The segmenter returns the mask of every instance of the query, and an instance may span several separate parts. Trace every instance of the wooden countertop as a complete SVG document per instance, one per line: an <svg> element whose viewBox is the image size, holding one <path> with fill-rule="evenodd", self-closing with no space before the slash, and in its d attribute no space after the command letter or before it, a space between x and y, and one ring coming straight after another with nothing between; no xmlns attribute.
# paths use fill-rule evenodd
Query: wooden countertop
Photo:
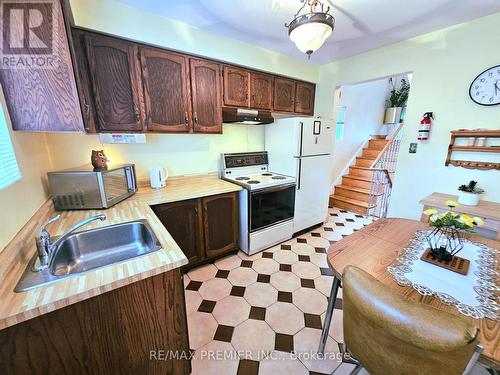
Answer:
<svg viewBox="0 0 500 375"><path fill-rule="evenodd" d="M436 308L462 317L469 320L479 327L481 343L485 346L479 361L495 369L500 369L500 322L485 318L480 320L467 317L459 313L453 305L446 305L434 296L424 296L419 293L411 286L399 286L387 269L396 259L414 235L416 231L428 229L428 224L412 220L393 218L389 219L380 219L330 246L327 257L328 263L337 278L341 278L344 268L348 265L354 265L364 270L395 291L413 300L430 305ZM480 242L496 249L500 249L500 242L473 235L466 234L470 240Z"/></svg>
<svg viewBox="0 0 500 375"><path fill-rule="evenodd" d="M207 175L184 176L168 178L166 188L154 190L149 187L141 186L136 194L108 209L99 210L71 211L56 212L50 199L43 205L24 226L16 236L0 253L0 274L3 278L0 288L0 330L30 319L126 285L179 267L187 263L186 257L151 209L150 205L172 202L237 191L242 190L240 186L221 180L214 174ZM161 243L162 249L158 251L122 262L86 272L74 277L61 280L43 287L36 288L25 292L15 293L14 289L27 264L36 252L35 236L41 226L59 212L62 219L50 225L49 232L54 236L60 235L77 223L88 217L103 213L108 217L104 222L96 221L80 230L83 230L141 219L146 219Z"/></svg>
<svg viewBox="0 0 500 375"><path fill-rule="evenodd" d="M458 212L465 213L471 216L476 216L487 219L500 220L500 203L491 201L480 200L477 206L460 205L453 209L454 211ZM422 199L419 203L427 207L433 207L445 209L450 209L446 205L446 200L453 200L457 201L458 197L457 195L452 195L435 192L430 195Z"/></svg>

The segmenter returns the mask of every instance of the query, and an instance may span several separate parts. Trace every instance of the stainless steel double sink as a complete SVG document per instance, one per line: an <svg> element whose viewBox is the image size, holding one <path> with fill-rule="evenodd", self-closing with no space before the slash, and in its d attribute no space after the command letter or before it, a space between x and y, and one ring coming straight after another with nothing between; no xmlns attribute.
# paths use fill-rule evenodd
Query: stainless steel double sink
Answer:
<svg viewBox="0 0 500 375"><path fill-rule="evenodd" d="M77 276L84 272L127 260L159 250L161 246L153 231L145 219L73 233L60 243L52 255L48 267L34 272L33 267L38 258L37 254L31 259L17 285L14 291L19 292L42 286L66 278Z"/></svg>

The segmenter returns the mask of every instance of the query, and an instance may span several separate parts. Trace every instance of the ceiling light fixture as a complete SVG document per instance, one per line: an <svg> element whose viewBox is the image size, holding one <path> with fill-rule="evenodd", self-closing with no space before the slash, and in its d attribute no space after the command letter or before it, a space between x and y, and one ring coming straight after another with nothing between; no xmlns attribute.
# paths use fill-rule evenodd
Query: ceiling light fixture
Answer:
<svg viewBox="0 0 500 375"><path fill-rule="evenodd" d="M288 24L284 24L288 29L289 36L299 50L307 54L309 59L312 53L319 49L331 34L334 28L335 18L329 14L330 6L324 6L323 2L316 0L299 0L303 4L295 15L293 20ZM300 14L307 7L309 7L309 12Z"/></svg>

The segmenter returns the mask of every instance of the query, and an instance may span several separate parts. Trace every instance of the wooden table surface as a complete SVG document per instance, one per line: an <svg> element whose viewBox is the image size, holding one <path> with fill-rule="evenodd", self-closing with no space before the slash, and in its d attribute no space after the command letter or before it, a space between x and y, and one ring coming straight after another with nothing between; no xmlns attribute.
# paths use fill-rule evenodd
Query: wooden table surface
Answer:
<svg viewBox="0 0 500 375"><path fill-rule="evenodd" d="M221 180L214 173L206 175L182 176L167 179L166 188L154 190L142 184L136 194L108 209L97 210L55 211L52 202L48 201L39 209L14 238L0 253L0 274L2 278L0 285L0 330L30 319L129 284L179 267L187 263L187 259L179 247L151 209L151 205L166 203L242 190L240 186ZM62 219L50 225L49 230L52 236L61 235L75 224L91 216L104 213L108 218L104 221L95 221L80 230L83 230L142 219L147 220L160 242L162 247L159 251L82 273L74 277L65 279L24 292L16 293L14 289L27 264L36 252L35 237L41 226L58 213Z"/></svg>
<svg viewBox="0 0 500 375"><path fill-rule="evenodd" d="M420 294L411 286L404 287L398 285L387 270L388 266L394 263L398 255L402 253L403 249L418 230L429 229L428 225L418 221L394 218L381 219L367 226L330 246L328 253L328 262L336 277L340 278L345 267L349 265L354 265L364 270L395 291L413 300L428 304L434 307L462 317L475 323L480 329L481 342L484 346L484 350L479 361L492 368L500 369L500 323L489 319L475 319L467 317L459 313L456 307L444 304L434 296L424 296ZM500 249L500 242L468 234L469 239L483 243L495 249Z"/></svg>
<svg viewBox="0 0 500 375"><path fill-rule="evenodd" d="M478 216L484 220L484 225L481 227L496 232L496 239L500 241L500 203L480 199L478 206L469 206L460 204L452 210L458 213L463 213L473 217ZM422 199L419 203L423 205L423 210L430 208L436 208L440 210L449 210L449 207L445 205L447 200L458 200L458 196L435 192L430 195ZM421 221L428 222L428 216L422 214Z"/></svg>

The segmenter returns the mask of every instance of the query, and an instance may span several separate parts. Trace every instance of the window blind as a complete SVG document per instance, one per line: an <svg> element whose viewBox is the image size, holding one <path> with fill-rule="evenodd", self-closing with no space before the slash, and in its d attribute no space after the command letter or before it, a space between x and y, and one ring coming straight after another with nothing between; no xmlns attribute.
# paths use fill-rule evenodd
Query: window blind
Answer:
<svg viewBox="0 0 500 375"><path fill-rule="evenodd" d="M4 111L0 104L0 190L3 189L12 184L21 178L21 174L18 165L10 137Z"/></svg>

